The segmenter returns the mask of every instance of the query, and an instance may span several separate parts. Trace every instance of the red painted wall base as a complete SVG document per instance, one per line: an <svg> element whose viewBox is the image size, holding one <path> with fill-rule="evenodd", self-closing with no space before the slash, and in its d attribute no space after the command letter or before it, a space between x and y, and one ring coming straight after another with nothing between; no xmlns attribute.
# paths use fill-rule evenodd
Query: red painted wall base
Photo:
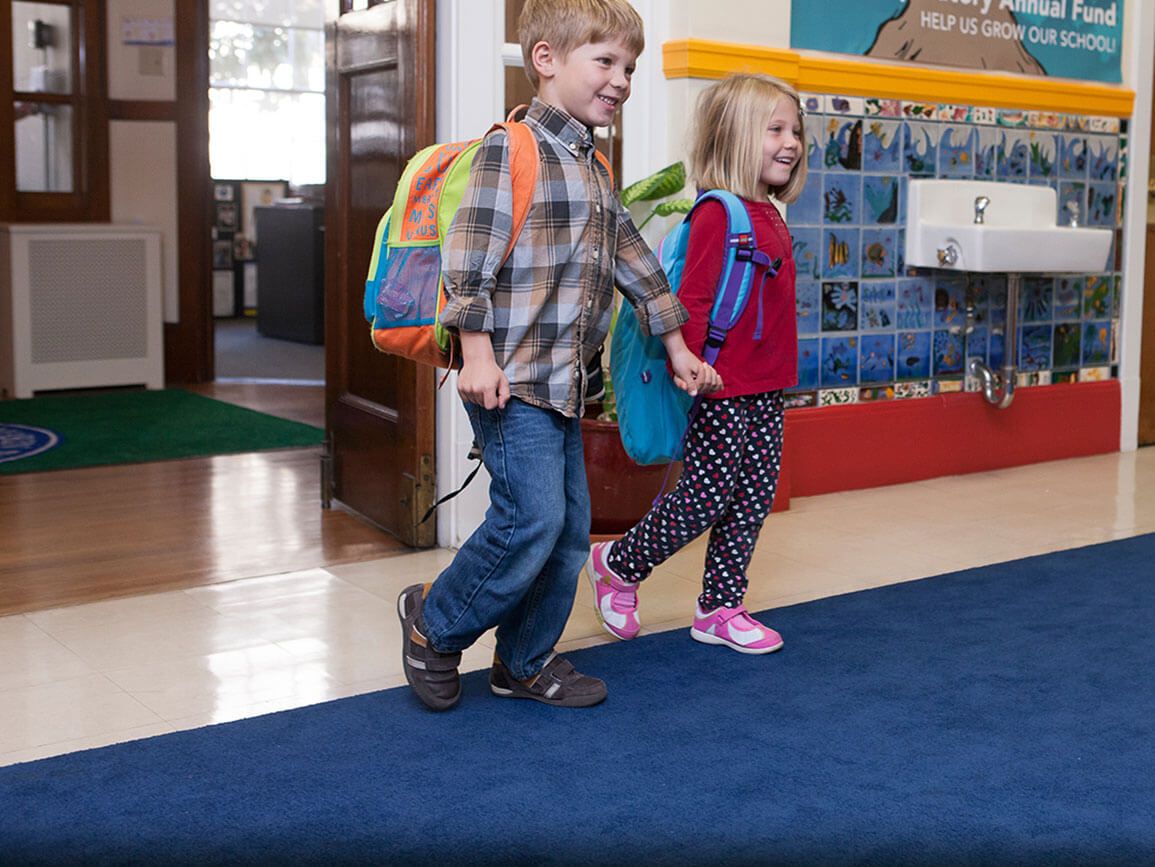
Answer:
<svg viewBox="0 0 1155 867"><path fill-rule="evenodd" d="M1121 390L1117 380L1032 387L1017 390L1011 407L1000 411L975 393L939 395L935 397L788 411L786 416L785 453L775 512L789 508L790 496L806 496L915 481L935 477L984 471L1039 462L1118 451L1120 439Z"/></svg>

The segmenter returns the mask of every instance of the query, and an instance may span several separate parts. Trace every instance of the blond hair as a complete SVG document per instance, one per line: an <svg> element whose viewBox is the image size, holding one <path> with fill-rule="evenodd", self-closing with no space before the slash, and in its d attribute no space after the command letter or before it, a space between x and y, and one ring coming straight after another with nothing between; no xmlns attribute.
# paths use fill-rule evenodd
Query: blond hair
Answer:
<svg viewBox="0 0 1155 867"><path fill-rule="evenodd" d="M759 181L762 165L762 143L765 130L780 100L787 99L794 103L801 124L803 114L799 97L795 89L783 81L761 74L733 74L712 85L700 94L697 105L690 154L691 176L700 189L724 189L748 199L760 198ZM805 183L807 170L804 139L800 156L787 183L768 192L783 203L796 201Z"/></svg>
<svg viewBox="0 0 1155 867"><path fill-rule="evenodd" d="M519 18L519 37L523 53L525 74L536 89L539 85L539 77L534 67L532 57L533 47L544 40L559 58L564 58L576 48L588 44L619 40L637 57L644 49L644 26L639 14L627 0L527 0Z"/></svg>

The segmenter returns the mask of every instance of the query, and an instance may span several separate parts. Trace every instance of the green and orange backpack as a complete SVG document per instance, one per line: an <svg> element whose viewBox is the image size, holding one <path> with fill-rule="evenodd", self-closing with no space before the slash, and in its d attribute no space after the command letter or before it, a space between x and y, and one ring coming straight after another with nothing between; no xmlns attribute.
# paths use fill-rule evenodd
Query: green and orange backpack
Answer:
<svg viewBox="0 0 1155 867"><path fill-rule="evenodd" d="M430 145L410 159L401 176L390 208L379 221L365 285L364 313L371 326L372 340L377 350L441 368L453 368L461 362L450 334L437 321L445 303L441 273L442 246L465 190L470 170L482 138L469 141ZM512 196L513 226L506 258L515 244L529 211L538 174L539 154L536 138L529 127L513 118L517 108L504 123L495 124L490 131L501 128L508 133ZM609 170L605 157L598 151L597 156Z"/></svg>

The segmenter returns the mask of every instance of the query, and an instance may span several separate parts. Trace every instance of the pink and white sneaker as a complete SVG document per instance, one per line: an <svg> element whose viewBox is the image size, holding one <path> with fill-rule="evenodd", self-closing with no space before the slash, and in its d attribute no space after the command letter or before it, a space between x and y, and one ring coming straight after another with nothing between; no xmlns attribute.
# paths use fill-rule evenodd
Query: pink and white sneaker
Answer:
<svg viewBox="0 0 1155 867"><path fill-rule="evenodd" d="M623 581L607 564L605 559L613 542L593 543L586 567L586 573L593 589L595 610L604 629L612 635L623 640L631 640L639 634L640 626L637 611L637 585Z"/></svg>
<svg viewBox="0 0 1155 867"><path fill-rule="evenodd" d="M691 633L692 638L703 643L726 646L739 652L749 654L764 654L780 650L784 643L781 635L751 617L744 606L733 608L720 607L710 612L704 612L699 605L696 610Z"/></svg>

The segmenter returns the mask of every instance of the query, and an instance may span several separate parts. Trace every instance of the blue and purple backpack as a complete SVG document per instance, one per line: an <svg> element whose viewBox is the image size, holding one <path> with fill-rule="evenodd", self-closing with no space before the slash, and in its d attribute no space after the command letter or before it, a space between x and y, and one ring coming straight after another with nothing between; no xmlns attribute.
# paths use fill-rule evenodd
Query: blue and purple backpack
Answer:
<svg viewBox="0 0 1155 867"><path fill-rule="evenodd" d="M620 306L611 341L610 363L621 438L625 450L637 464L662 464L682 460L686 432L703 397L694 398L675 385L667 369L667 355L660 337L643 335L632 305L627 303ZM756 281L775 276L782 262L758 250L749 214L740 198L724 189L701 192L689 214L661 241L657 255L675 293L680 290L693 212L707 199L722 202L727 214L727 254L715 294L703 359L713 366L731 328L744 311ZM760 279L756 272L763 268Z"/></svg>

